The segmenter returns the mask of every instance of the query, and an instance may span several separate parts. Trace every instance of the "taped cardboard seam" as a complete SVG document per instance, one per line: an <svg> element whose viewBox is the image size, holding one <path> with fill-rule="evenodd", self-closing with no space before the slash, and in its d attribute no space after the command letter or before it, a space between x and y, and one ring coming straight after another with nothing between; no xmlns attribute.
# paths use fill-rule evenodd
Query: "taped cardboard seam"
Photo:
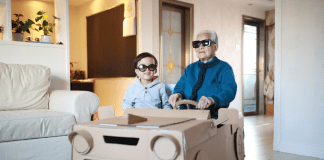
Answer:
<svg viewBox="0 0 324 160"><path fill-rule="evenodd" d="M212 125L212 121L205 121L205 122L197 124L196 125L191 127L188 129L182 131L184 139L185 145L185 149L188 150L204 142L214 136L217 135L217 127L211 127Z"/></svg>

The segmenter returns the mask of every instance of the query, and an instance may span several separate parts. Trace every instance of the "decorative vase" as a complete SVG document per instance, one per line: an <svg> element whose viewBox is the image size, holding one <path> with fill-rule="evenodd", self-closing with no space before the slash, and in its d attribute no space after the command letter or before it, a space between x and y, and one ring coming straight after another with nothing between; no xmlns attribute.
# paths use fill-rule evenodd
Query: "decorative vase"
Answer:
<svg viewBox="0 0 324 160"><path fill-rule="evenodd" d="M51 35L41 35L41 41L44 42L51 43Z"/></svg>
<svg viewBox="0 0 324 160"><path fill-rule="evenodd" d="M12 33L12 37L13 41L23 41L23 33Z"/></svg>

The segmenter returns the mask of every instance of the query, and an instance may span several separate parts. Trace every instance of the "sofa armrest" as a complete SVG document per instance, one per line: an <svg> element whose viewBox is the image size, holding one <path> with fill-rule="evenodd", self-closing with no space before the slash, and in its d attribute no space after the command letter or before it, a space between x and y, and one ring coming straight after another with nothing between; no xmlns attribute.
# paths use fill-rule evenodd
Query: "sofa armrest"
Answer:
<svg viewBox="0 0 324 160"><path fill-rule="evenodd" d="M50 110L65 112L71 113L75 115L76 121L76 123L80 123L87 122L91 120L91 115L95 113L98 110L100 103L98 96L92 92L86 91L78 91L58 90L54 90L49 92L50 96L49 109Z"/></svg>
<svg viewBox="0 0 324 160"><path fill-rule="evenodd" d="M98 108L98 112L99 120L112 117L116 117L115 114L114 107L112 106L103 106Z"/></svg>

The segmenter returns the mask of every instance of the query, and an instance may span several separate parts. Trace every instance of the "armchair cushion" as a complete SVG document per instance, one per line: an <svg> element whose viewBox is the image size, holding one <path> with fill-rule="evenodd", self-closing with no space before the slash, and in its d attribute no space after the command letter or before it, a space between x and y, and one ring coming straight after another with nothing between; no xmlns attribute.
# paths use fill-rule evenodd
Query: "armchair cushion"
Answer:
<svg viewBox="0 0 324 160"><path fill-rule="evenodd" d="M54 111L51 111L47 109L38 109L36 110L27 110L5 111L0 111L0 132L1 130L0 138L0 142L6 142L16 140L33 139L37 138L54 137L60 136L67 135L72 131L72 126L76 123L75 118L73 114Z"/></svg>
<svg viewBox="0 0 324 160"><path fill-rule="evenodd" d="M15 64L6 64L0 62L0 111L12 110L43 109L48 109L49 96L48 91L50 84L50 68L40 65L33 65L29 64L25 65Z"/></svg>

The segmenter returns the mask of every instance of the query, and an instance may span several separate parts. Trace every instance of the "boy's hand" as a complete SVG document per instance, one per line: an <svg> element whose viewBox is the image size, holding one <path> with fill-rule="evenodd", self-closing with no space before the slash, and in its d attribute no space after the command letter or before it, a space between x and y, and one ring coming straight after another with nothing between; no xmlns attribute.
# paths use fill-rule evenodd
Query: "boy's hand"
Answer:
<svg viewBox="0 0 324 160"><path fill-rule="evenodd" d="M170 104L171 104L173 108L177 107L178 106L175 106L176 102L182 98L181 94L177 93L173 94L169 97L169 100L168 100Z"/></svg>

